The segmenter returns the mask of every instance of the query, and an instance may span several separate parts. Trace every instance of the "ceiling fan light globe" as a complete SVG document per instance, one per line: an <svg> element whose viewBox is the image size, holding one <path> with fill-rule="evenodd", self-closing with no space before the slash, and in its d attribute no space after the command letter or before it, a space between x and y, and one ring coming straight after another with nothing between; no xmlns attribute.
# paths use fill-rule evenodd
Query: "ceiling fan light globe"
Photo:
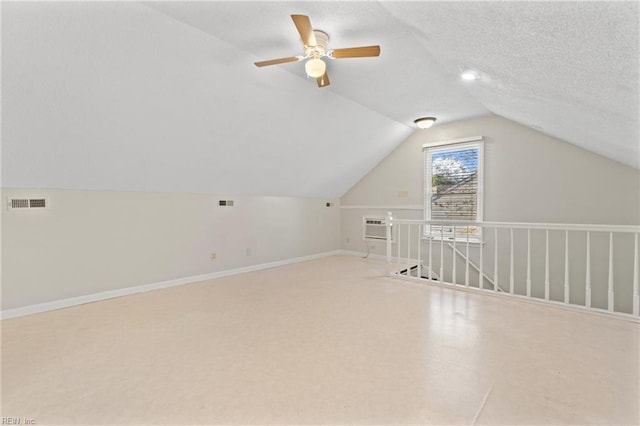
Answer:
<svg viewBox="0 0 640 426"><path fill-rule="evenodd" d="M317 58L314 58L307 61L305 65L305 70L308 76L313 78L317 78L323 76L326 70L326 64L322 60Z"/></svg>

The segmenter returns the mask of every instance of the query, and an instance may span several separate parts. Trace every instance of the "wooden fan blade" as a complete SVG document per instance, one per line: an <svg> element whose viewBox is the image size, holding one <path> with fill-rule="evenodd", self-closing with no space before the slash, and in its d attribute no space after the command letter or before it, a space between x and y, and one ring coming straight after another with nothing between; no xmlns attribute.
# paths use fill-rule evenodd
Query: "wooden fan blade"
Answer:
<svg viewBox="0 0 640 426"><path fill-rule="evenodd" d="M373 46L368 46L347 48L335 49L330 53L333 58L343 58L366 57L372 57L380 55L380 46L377 45Z"/></svg>
<svg viewBox="0 0 640 426"><path fill-rule="evenodd" d="M330 83L328 75L326 71L325 71L324 75L316 78L317 84L319 88L322 88L327 86L331 84Z"/></svg>
<svg viewBox="0 0 640 426"><path fill-rule="evenodd" d="M292 62L296 62L300 60L300 57L296 56L292 57L290 57L277 59L269 60L265 61L255 62L256 67L260 67L272 65L285 63Z"/></svg>
<svg viewBox="0 0 640 426"><path fill-rule="evenodd" d="M305 15L290 15L298 31L305 46L316 46L317 43L309 17Z"/></svg>

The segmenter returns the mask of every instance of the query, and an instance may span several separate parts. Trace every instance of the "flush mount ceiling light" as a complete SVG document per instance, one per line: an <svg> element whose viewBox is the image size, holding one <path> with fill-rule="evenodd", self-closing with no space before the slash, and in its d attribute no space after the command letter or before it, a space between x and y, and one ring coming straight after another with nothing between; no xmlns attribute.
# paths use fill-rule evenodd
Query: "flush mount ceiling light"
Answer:
<svg viewBox="0 0 640 426"><path fill-rule="evenodd" d="M479 74L474 71L469 70L467 71L466 71L461 74L461 78L466 81L471 81L480 79L479 78Z"/></svg>
<svg viewBox="0 0 640 426"><path fill-rule="evenodd" d="M431 127L435 123L436 119L435 117L423 117L415 120L414 121L418 128L422 129L426 129Z"/></svg>

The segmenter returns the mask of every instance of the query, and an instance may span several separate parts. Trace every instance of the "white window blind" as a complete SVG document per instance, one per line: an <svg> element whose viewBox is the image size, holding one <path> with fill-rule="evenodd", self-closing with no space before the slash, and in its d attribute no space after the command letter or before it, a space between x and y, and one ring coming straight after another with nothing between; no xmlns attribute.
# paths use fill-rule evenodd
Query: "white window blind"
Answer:
<svg viewBox="0 0 640 426"><path fill-rule="evenodd" d="M425 187L425 219L435 221L471 221L476 222L482 220L483 147L481 137L470 140L443 142L425 146L424 153ZM455 235L453 225L440 226L436 224L430 229L425 226L425 235L434 238L457 239L466 240L467 236L474 241L480 238L478 227L461 225L455 227Z"/></svg>

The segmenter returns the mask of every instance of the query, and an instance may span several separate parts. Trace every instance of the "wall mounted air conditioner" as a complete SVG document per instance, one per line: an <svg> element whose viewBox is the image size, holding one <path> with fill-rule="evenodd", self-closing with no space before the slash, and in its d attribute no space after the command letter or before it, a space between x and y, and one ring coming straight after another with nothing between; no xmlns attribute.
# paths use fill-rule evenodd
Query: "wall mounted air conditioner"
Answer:
<svg viewBox="0 0 640 426"><path fill-rule="evenodd" d="M381 240L386 241L386 217L363 217L363 240ZM391 241L394 242L395 240L395 230L392 224L391 235Z"/></svg>

